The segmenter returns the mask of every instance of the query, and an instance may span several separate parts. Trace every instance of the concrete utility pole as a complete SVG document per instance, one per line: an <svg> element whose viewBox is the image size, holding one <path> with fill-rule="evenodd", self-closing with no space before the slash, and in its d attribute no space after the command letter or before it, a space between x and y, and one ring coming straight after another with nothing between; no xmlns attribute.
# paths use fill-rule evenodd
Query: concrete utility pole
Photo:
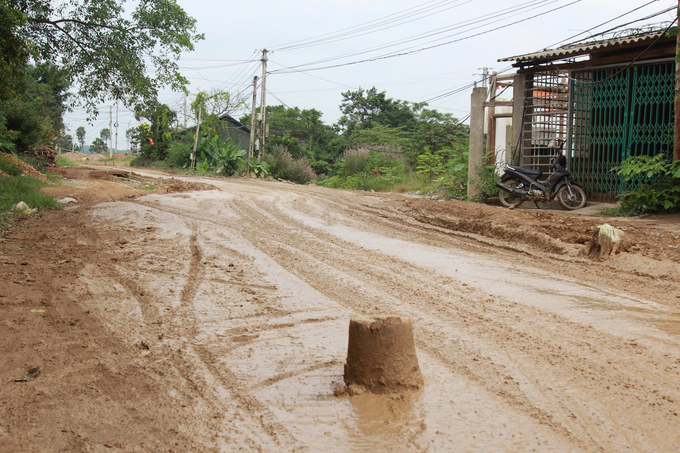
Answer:
<svg viewBox="0 0 680 453"><path fill-rule="evenodd" d="M184 101L184 127L186 130L187 126L187 95L185 92Z"/></svg>
<svg viewBox="0 0 680 453"><path fill-rule="evenodd" d="M471 99L470 133L469 144L468 179L467 195L469 199L476 199L479 194L478 186L479 182L480 174L483 165L484 145L484 105L487 95L487 87L474 87Z"/></svg>
<svg viewBox="0 0 680 453"><path fill-rule="evenodd" d="M247 175L251 174L250 173L250 160L253 156L254 149L255 133L255 125L256 105L257 83L258 77L254 75L253 86L253 96L251 110L250 133L250 137L248 153L247 171Z"/></svg>
<svg viewBox="0 0 680 453"><path fill-rule="evenodd" d="M194 144L193 151L191 155L191 168L194 169L196 168L196 154L198 137L201 119L202 107L202 101L199 105L198 121L197 122L195 134L195 139Z"/></svg>
<svg viewBox="0 0 680 453"><path fill-rule="evenodd" d="M680 62L678 59L680 55L680 32L676 38L676 59L675 82L675 116L674 139L674 147L673 160L680 160ZM680 0L678 6L678 21L677 26L680 27Z"/></svg>
<svg viewBox="0 0 680 453"><path fill-rule="evenodd" d="M260 141L260 147L258 151L258 159L260 159L262 154L264 151L264 147L267 134L266 121L266 85L267 63L267 51L266 49L263 50L262 65L262 72L261 95L261 105L260 112L261 118Z"/></svg>
<svg viewBox="0 0 680 453"><path fill-rule="evenodd" d="M112 106L110 106L110 117L109 138L109 144L110 158L114 157L113 156L112 150L113 146L113 138L112 133L113 127L113 123Z"/></svg>
<svg viewBox="0 0 680 453"><path fill-rule="evenodd" d="M116 121L114 125L115 127L115 149L117 153L118 151L117 147L118 145L118 137L119 117L119 103L117 100L116 111Z"/></svg>

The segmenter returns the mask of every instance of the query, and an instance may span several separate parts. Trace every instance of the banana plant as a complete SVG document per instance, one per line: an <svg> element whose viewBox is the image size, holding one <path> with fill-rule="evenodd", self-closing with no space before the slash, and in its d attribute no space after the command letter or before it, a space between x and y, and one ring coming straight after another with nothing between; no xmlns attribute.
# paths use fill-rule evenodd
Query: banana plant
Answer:
<svg viewBox="0 0 680 453"><path fill-rule="evenodd" d="M243 162L243 157L247 152L239 148L239 146L232 143L230 137L226 142L222 143L218 135L215 135L206 148L203 154L204 158L209 164L212 170L219 174L227 175L231 175L235 174L239 167Z"/></svg>
<svg viewBox="0 0 680 453"><path fill-rule="evenodd" d="M270 176L270 170L272 165L265 162L261 161L254 157L249 159L249 163L250 169L256 177L261 178L266 178Z"/></svg>

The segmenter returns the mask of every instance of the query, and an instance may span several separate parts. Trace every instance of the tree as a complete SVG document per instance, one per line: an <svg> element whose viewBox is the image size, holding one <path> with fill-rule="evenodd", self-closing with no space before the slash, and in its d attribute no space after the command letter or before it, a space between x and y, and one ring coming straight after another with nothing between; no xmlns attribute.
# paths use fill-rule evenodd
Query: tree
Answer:
<svg viewBox="0 0 680 453"><path fill-rule="evenodd" d="M208 91L199 91L191 106L194 118L198 119L199 107L201 104L201 129L204 134L210 137L216 134L221 135L221 130L220 117L233 113L246 105L245 101L238 96L232 96L229 92L215 89Z"/></svg>
<svg viewBox="0 0 680 453"><path fill-rule="evenodd" d="M138 122L144 119L148 120L151 124L142 124L138 129L142 155L146 158L159 161L164 160L167 156L167 151L174 138L175 134L171 126L175 121L178 114L166 105L154 100L146 104L138 104L135 108L135 117ZM150 139L153 145L147 141Z"/></svg>
<svg viewBox="0 0 680 453"><path fill-rule="evenodd" d="M360 88L356 91L349 91L342 93L343 98L340 108L344 115L338 120L337 127L344 133L345 137L350 137L355 129L369 129L378 124L395 128L402 127L408 129L414 128L416 124L416 114L427 104L423 103L412 103L405 101L401 101L386 97L386 92L380 92L374 87L368 90Z"/></svg>
<svg viewBox="0 0 680 453"><path fill-rule="evenodd" d="M102 141L106 143L110 138L111 136L110 129L106 128L103 128L100 132L100 137Z"/></svg>
<svg viewBox="0 0 680 453"><path fill-rule="evenodd" d="M135 146L137 137L137 128L130 128L128 129L127 129L125 134L128 144L128 148L133 147Z"/></svg>
<svg viewBox="0 0 680 453"><path fill-rule="evenodd" d="M19 33L26 23L26 16L16 9L10 7L5 0L0 3L0 100L5 100L16 95L22 81L27 61L31 54L31 50L28 44L25 40Z"/></svg>
<svg viewBox="0 0 680 453"><path fill-rule="evenodd" d="M56 144L62 151L66 152L71 151L74 146L73 141L73 137L69 134L65 134L65 133L59 135L56 140Z"/></svg>
<svg viewBox="0 0 680 453"><path fill-rule="evenodd" d="M195 42L204 38L196 32L195 21L173 0L134 0L132 10L124 10L124 1L112 0L4 0L0 6L0 24L2 58L0 62L0 75L11 72L12 68L31 57L36 63L52 63L68 74L68 83L77 86L80 101L96 116L98 105L110 99L120 100L128 107L141 101L156 99L160 87L168 86L177 91L184 89L189 82L179 74L177 61L182 52L193 50ZM11 95L12 89L4 80L0 85L0 97Z"/></svg>
<svg viewBox="0 0 680 453"><path fill-rule="evenodd" d="M105 141L104 141L100 138L96 138L90 146L90 152L93 153L101 153L103 154L108 153L108 147Z"/></svg>
<svg viewBox="0 0 680 453"><path fill-rule="evenodd" d="M82 126L81 126L76 129L76 135L77 139L80 144L81 151L84 147L84 144L86 135L86 131L84 127Z"/></svg>
<svg viewBox="0 0 680 453"><path fill-rule="evenodd" d="M25 64L22 68L22 77L21 84L15 86L16 90L5 98L0 100L0 141L11 143L12 149L21 152L40 146L54 146L56 138L64 131L63 114L66 109L67 91L68 85L64 77L64 73L54 66L46 64L34 65Z"/></svg>

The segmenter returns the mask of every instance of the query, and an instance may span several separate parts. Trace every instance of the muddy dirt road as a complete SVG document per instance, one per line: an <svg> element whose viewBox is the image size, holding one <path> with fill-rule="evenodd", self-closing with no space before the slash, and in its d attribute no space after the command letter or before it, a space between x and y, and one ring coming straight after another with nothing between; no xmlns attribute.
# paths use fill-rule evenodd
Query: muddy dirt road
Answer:
<svg viewBox="0 0 680 453"><path fill-rule="evenodd" d="M657 219L613 221L633 235L638 245L631 251L602 262L581 255L596 225L604 220L557 212L518 210L456 202L433 202L405 196L356 193L267 181L205 179L215 190L140 196L141 192L107 181L74 183L57 191L79 195L81 204L28 221L0 241L0 451L398 451L525 452L529 451L658 452L680 451L680 230L677 223ZM407 394L334 396L334 388L341 383L351 313L392 312L411 316L425 388ZM42 374L28 382L13 382L38 365Z"/></svg>

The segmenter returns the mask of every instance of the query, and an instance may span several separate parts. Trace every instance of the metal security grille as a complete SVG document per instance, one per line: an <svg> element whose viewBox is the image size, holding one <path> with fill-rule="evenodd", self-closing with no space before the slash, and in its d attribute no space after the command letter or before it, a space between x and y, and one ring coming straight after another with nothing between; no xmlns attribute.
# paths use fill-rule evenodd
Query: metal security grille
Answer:
<svg viewBox="0 0 680 453"><path fill-rule="evenodd" d="M647 155L652 156L672 148L673 134L673 114L674 64L669 63L628 68L623 71L619 68L591 71L573 72L570 85L572 94L570 122L571 135L568 150L569 169L577 180L583 184L589 199L603 201L615 201L618 193L630 188L612 169L617 166L628 156Z"/></svg>
<svg viewBox="0 0 680 453"><path fill-rule="evenodd" d="M528 74L525 97L525 109L522 136L522 150L519 164L524 167L540 170L545 174L549 173L550 162L555 150L547 147L552 140L566 141L569 91L568 78L559 72L540 73Z"/></svg>

